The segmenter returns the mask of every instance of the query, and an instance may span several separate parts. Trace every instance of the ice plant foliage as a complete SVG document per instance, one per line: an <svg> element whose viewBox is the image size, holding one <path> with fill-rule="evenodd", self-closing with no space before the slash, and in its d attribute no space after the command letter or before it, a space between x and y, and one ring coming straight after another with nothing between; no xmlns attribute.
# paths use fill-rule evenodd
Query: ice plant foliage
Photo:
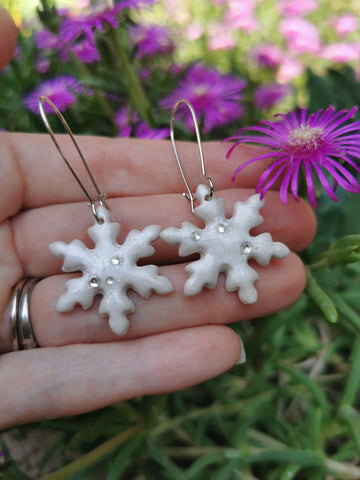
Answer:
<svg viewBox="0 0 360 480"><path fill-rule="evenodd" d="M256 188L256 192L261 194L261 199L280 177L281 178L280 197L282 202L286 204L289 188L296 201L299 196L299 175L302 168L304 172L309 201L313 208L317 207L313 174L315 173L327 194L332 200L337 201L335 190L338 184L347 191L355 193L360 193L360 185L350 170L360 173L360 167L356 162L360 157L360 121L344 124L356 113L357 107L353 107L350 111L342 110L337 112L332 106L325 110L320 110L307 116L306 108L300 111L277 115L278 121L262 121L257 126L244 128L238 131L236 136L227 140L238 140L229 150L228 155L240 144L248 142L261 145L272 150L266 151L256 150L254 157L236 169L233 178L245 167L255 162L273 158L272 163L263 171ZM329 177L333 179L333 185L330 184Z"/></svg>

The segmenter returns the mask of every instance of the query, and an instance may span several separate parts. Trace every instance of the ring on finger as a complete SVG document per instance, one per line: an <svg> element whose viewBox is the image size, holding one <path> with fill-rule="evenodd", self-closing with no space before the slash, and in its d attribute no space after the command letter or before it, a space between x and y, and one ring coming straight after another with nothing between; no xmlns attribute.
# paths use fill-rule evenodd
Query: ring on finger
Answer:
<svg viewBox="0 0 360 480"><path fill-rule="evenodd" d="M30 311L30 299L34 286L42 279L25 277L26 278L21 279L15 287L13 295L10 301L10 324L12 348L13 351L33 349L39 347L32 325Z"/></svg>

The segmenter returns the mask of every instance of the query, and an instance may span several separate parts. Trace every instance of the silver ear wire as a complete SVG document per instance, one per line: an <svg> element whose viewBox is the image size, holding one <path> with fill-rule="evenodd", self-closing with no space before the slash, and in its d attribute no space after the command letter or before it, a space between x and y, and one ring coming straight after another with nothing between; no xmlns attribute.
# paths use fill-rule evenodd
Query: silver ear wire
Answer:
<svg viewBox="0 0 360 480"><path fill-rule="evenodd" d="M102 206L108 208L104 200L106 194L101 193L83 155L67 122L62 114L52 101L44 96L39 97L39 109L42 120L47 130L57 149L79 185L82 190L89 201L89 206L91 206L93 214L98 224L103 222L103 220L97 216L95 204L97 201ZM84 165L92 183L98 195L95 199L92 199L88 192L73 168L69 161L66 157L57 140L54 132L49 123L47 115L44 106L44 102L52 109L59 119L67 133L70 137Z"/></svg>
<svg viewBox="0 0 360 480"><path fill-rule="evenodd" d="M180 104L184 103L189 109L191 113L193 119L197 141L199 149L200 158L202 174L203 178L209 182L210 188L210 192L207 199L210 200L212 197L214 188L213 183L210 177L206 175L205 168L204 159L201 141L200 134L197 121L195 112L193 107L190 102L185 99L180 99L182 100L177 101L173 108L170 121L170 136L174 152L180 172L182 177L188 193L184 194L191 203L192 214L194 211L194 204L195 198L191 191L191 190L187 181L180 161L175 142L174 127L175 114Z"/></svg>

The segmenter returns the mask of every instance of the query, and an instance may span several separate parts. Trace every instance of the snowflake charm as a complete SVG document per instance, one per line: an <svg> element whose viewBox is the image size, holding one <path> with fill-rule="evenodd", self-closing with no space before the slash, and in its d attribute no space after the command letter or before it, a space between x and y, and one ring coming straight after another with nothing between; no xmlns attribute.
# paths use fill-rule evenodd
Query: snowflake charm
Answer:
<svg viewBox="0 0 360 480"><path fill-rule="evenodd" d="M226 290L230 292L237 291L241 301L246 304L251 304L257 302L257 292L253 284L258 278L256 271L247 264L248 260L253 258L262 266L268 266L272 257L280 259L286 257L289 253L289 249L283 244L279 242L273 242L270 233L265 233L255 236L250 235L249 231L254 227L262 223L263 219L259 213L264 203L258 194L252 196L245 202L235 202L232 219L225 218L225 199L217 199L214 195L209 199L209 188L201 184L197 186L196 197L201 204L194 209L194 214L206 223L205 228L201 229L185 221L180 229L172 227L162 231L160 235L165 242L179 245L179 256L186 256L197 252L200 253L200 259L189 264L185 267L190 276L184 286L184 295L191 296L198 294L204 286L211 289L216 286L219 272L226 272Z"/></svg>
<svg viewBox="0 0 360 480"><path fill-rule="evenodd" d="M64 258L63 271L68 272L82 271L83 275L79 278L72 279L66 282L67 292L60 296L56 307L59 312L67 312L73 310L76 304L80 304L85 310L91 306L96 295L101 294L103 298L99 307L99 314L109 315L109 325L113 332L119 335L124 335L128 328L127 314L135 310L134 303L126 296L127 289L131 288L144 298L148 298L153 290L159 294L168 294L174 289L166 277L158 275L158 267L154 265L139 266L135 263L141 258L152 255L155 251L150 243L159 237L161 227L157 225L148 226L142 231L134 230L130 231L122 246L117 243L117 239L120 229L120 224L110 222L108 210L104 206L100 206L96 209L97 217L104 219L102 223L95 222L88 230L88 234L95 244L95 249L88 249L80 240L76 239L69 244L60 241L49 244L50 251L58 258Z"/></svg>

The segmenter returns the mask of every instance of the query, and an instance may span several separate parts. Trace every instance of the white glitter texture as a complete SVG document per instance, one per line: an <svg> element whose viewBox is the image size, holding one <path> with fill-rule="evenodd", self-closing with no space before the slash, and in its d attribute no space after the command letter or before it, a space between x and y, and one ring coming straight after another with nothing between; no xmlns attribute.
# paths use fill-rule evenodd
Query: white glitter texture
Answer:
<svg viewBox="0 0 360 480"><path fill-rule="evenodd" d="M206 185L199 184L196 191L196 198L201 204L195 208L194 214L205 222L205 228L201 229L188 222L184 222L180 229L172 227L166 229L161 232L160 237L169 244L179 244L179 256L185 256L195 253L200 253L200 259L188 264L185 268L190 275L184 286L184 295L189 296L197 295L205 287L212 289L216 286L220 272L226 272L226 290L230 292L237 291L241 301L246 304L251 304L257 301L257 293L254 284L258 277L256 271L248 265L248 260L252 258L261 266L268 266L272 257L280 259L286 257L289 253L289 249L283 244L279 242L273 242L270 233L265 233L255 236L250 235L249 230L262 223L263 219L259 212L264 203L258 194L252 196L245 202L236 202L233 211L233 216L229 219L225 218L225 199L217 199L214 195L209 199L210 190Z"/></svg>
<svg viewBox="0 0 360 480"><path fill-rule="evenodd" d="M88 309L92 304L96 295L103 295L99 308L99 313L109 316L109 324L114 333L121 335L125 334L129 325L127 314L135 310L134 303L127 297L127 290L132 289L144 298L148 298L153 291L159 294L168 294L174 289L166 277L158 275L158 267L154 265L138 266L137 261L141 258L152 255L155 250L150 243L159 237L161 227L157 225L148 226L142 231L134 230L130 231L123 244L119 245L116 241L121 228L119 224L110 222L108 210L104 206L100 206L95 210L99 218L103 219L103 223L95 222L88 230L88 234L95 244L95 248L89 250L78 238L67 244L60 241L51 243L48 248L56 257L64 259L63 271L68 272L82 271L83 275L79 278L68 280L65 285L67 290L58 300L56 308L58 312L67 312L73 310L76 304L80 304L84 309Z"/></svg>

